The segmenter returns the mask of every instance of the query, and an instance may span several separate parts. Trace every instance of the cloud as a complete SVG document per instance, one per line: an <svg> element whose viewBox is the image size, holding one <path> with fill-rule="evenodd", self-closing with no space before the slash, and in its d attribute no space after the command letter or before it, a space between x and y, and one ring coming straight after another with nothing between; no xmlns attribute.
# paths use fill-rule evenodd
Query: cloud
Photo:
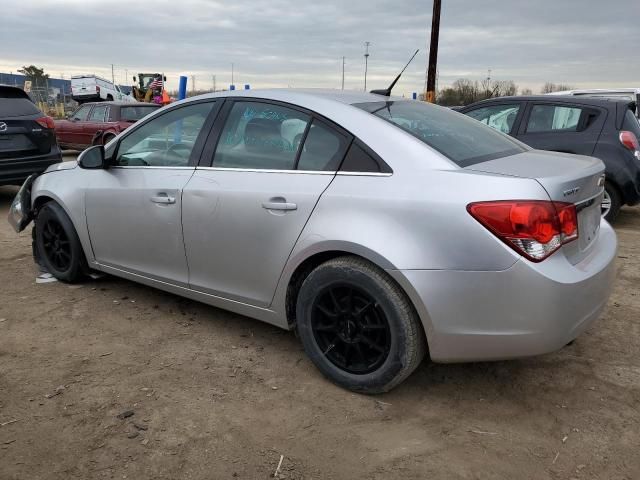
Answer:
<svg viewBox="0 0 640 480"><path fill-rule="evenodd" d="M113 62L117 81L129 83L124 73L164 71L173 87L180 73L195 75L197 88L210 88L215 74L218 88L230 84L232 61L236 84L250 83L255 87L290 86L340 88L342 56L346 56L346 88L363 88L364 41L371 41L368 87L382 87L389 83L416 48L422 49L395 91L409 95L424 88L428 39L431 22L431 2L414 0L325 0L316 3L297 0L237 0L233 2L200 0L133 2L121 0L99 1L61 0L23 0L3 9L0 19L0 70L15 70L25 63L43 66L52 74L96 73L110 77ZM564 82L579 86L632 85L640 84L640 66L637 61L637 0L622 0L599 4L574 0L553 1L493 0L473 1L447 0L443 1L439 59L439 83L444 86L459 77L483 78L489 68L495 78L516 80L521 86L538 86L546 81Z"/></svg>

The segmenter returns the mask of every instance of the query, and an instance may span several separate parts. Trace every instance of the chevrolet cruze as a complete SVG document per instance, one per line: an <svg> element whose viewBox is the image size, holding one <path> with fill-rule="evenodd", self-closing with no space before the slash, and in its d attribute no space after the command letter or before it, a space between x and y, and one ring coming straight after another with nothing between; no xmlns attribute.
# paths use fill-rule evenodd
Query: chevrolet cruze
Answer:
<svg viewBox="0 0 640 480"><path fill-rule="evenodd" d="M24 183L10 210L10 221L19 232L33 220L35 259L59 280L75 283L92 270L105 272L297 331L310 360L332 381L351 390L369 393L388 391L409 376L427 354L436 363L516 358L554 351L576 338L597 318L607 302L613 279L617 237L599 213L605 179L602 161L588 157L537 151L462 114L425 103L368 93L329 91L273 90L222 93L190 98L153 113L109 143L86 150L76 162L61 163Z"/></svg>

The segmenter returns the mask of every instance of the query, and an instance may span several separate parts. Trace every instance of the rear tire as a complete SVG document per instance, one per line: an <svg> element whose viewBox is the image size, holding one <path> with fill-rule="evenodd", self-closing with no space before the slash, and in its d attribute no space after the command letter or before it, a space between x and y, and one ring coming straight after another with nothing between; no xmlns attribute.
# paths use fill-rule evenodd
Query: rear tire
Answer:
<svg viewBox="0 0 640 480"><path fill-rule="evenodd" d="M614 222L617 217L622 206L621 196L616 186L607 181L605 184L605 192L602 207L602 214L607 221L611 223Z"/></svg>
<svg viewBox="0 0 640 480"><path fill-rule="evenodd" d="M56 279L70 283L78 282L87 270L86 259L79 239L71 221L61 206L52 201L42 206L38 212L35 222L35 238L36 258Z"/></svg>
<svg viewBox="0 0 640 480"><path fill-rule="evenodd" d="M111 95L107 95L106 100L109 101L113 101L113 96Z"/></svg>
<svg viewBox="0 0 640 480"><path fill-rule="evenodd" d="M297 298L296 311L297 328L305 351L317 368L333 382L349 390L370 394L387 392L407 378L419 365L426 353L426 341L420 320L406 295L394 281L382 270L361 258L344 256L325 262L312 271L302 284Z"/></svg>
<svg viewBox="0 0 640 480"><path fill-rule="evenodd" d="M111 134L105 134L102 139L102 143L103 145L107 145L111 140L115 138L115 135Z"/></svg>

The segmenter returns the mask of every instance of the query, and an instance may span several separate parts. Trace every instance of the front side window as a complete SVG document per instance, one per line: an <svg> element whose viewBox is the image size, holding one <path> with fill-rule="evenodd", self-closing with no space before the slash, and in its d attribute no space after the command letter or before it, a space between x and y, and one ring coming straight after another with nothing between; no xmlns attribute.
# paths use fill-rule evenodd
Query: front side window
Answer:
<svg viewBox="0 0 640 480"><path fill-rule="evenodd" d="M94 107L88 119L89 121L94 122L104 122L105 118L105 115L108 107L105 105L100 105Z"/></svg>
<svg viewBox="0 0 640 480"><path fill-rule="evenodd" d="M120 166L187 166L196 141L213 107L216 102L206 102L176 108L154 118L129 134L119 144L116 155L115 165Z"/></svg>
<svg viewBox="0 0 640 480"><path fill-rule="evenodd" d="M506 105L497 105L482 107L465 114L503 133L510 133L513 127L515 120L520 109L520 104L510 104Z"/></svg>
<svg viewBox="0 0 640 480"><path fill-rule="evenodd" d="M461 167L467 166L498 158L505 157L526 151L526 148L509 137L462 114L453 111L449 109L418 101L384 101L355 104L355 106L383 119L417 138Z"/></svg>
<svg viewBox="0 0 640 480"><path fill-rule="evenodd" d="M546 132L559 131L570 132L574 132L578 131L578 126L582 112L581 108L568 107L555 105L533 105L527 125L526 133Z"/></svg>
<svg viewBox="0 0 640 480"><path fill-rule="evenodd" d="M229 114L217 145L213 163L213 167L288 170L294 169L299 147L311 117L296 110L277 105L258 102L243 102L235 102Z"/></svg>
<svg viewBox="0 0 640 480"><path fill-rule="evenodd" d="M91 109L91 105L85 105L76 110L72 115L72 120L81 121L85 121Z"/></svg>

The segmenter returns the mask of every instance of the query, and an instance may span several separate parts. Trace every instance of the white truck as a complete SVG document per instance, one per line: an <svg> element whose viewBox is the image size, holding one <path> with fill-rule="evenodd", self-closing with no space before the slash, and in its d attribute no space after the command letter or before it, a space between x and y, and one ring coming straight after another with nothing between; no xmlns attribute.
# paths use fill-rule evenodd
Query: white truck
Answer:
<svg viewBox="0 0 640 480"><path fill-rule="evenodd" d="M102 101L114 101L137 102L133 97L122 92L117 85L103 78L93 75L79 75L71 77L71 84L72 98L79 103Z"/></svg>

